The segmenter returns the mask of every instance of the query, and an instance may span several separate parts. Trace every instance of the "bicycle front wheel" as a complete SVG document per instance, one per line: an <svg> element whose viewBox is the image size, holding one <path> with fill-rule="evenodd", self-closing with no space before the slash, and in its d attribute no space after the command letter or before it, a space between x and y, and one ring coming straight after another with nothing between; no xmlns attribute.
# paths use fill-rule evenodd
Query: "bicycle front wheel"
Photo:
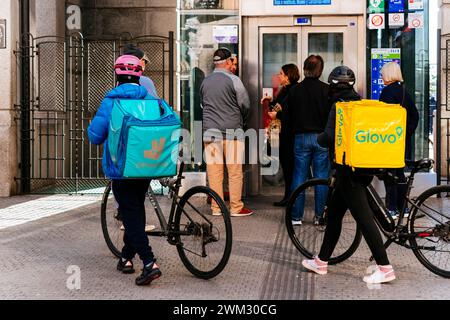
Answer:
<svg viewBox="0 0 450 320"><path fill-rule="evenodd" d="M412 235L410 242L414 253L420 262L428 269L436 274L446 278L450 278L450 185L435 186L421 194L417 199L416 206L412 211L410 219L410 230Z"/></svg>
<svg viewBox="0 0 450 320"><path fill-rule="evenodd" d="M299 252L307 258L310 259L319 254L322 245L326 227L327 219L327 206L323 209L318 208L317 211L322 211L316 215L316 211L315 190L326 190L328 194L327 203L331 196L329 187L329 181L325 179L313 179L306 182L297 188L290 197L286 210L285 221L288 233L292 242ZM342 262L350 257L357 249L361 241L362 235L358 227L349 210L347 210L343 220L341 234L337 245L332 256L328 262L330 264L336 264ZM302 225L294 226L292 222L292 215L294 210L301 212L301 208L295 207L304 202ZM321 217L324 219L316 219Z"/></svg>
<svg viewBox="0 0 450 320"><path fill-rule="evenodd" d="M229 212L225 204L218 194L207 187L199 186L189 190L181 197L176 210L174 222L174 231L176 238L176 243L177 250L182 261L186 268L194 275L202 279L210 279L218 275L225 267L230 257L232 245L232 229ZM212 215L210 206L207 202L208 196L217 203L221 211L222 215Z"/></svg>

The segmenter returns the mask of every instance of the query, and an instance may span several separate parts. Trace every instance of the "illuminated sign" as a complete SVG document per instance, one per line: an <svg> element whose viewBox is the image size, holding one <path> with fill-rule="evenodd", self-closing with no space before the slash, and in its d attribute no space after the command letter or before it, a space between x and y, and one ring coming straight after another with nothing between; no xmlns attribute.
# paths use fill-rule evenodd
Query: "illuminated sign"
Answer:
<svg viewBox="0 0 450 320"><path fill-rule="evenodd" d="M381 70L384 65L389 62L397 62L400 66L401 56L401 49L397 48L378 49L374 48L371 52L371 65L372 69L371 74L371 86L372 90L371 95L371 99L378 100L382 90L385 86L381 74Z"/></svg>
<svg viewBox="0 0 450 320"><path fill-rule="evenodd" d="M273 2L274 6L279 6L298 5L331 5L332 0L274 0Z"/></svg>

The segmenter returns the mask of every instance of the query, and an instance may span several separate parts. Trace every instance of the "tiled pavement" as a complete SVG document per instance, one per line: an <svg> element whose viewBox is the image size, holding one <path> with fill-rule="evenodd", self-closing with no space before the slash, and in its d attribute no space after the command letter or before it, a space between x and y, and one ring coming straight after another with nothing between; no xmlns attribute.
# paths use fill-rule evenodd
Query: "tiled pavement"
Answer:
<svg viewBox="0 0 450 320"><path fill-rule="evenodd" d="M116 260L110 253L103 240L99 218L99 202L92 203L92 197L78 200L90 202L78 208L56 215L0 230L0 299L182 299L197 300L210 299L214 300L341 299L450 299L450 281L434 275L423 267L409 250L394 245L387 251L397 272L398 280L380 288L368 288L361 280L369 263L367 259L370 255L364 242L353 257L339 265L330 267L329 275L320 277L303 271L301 265L301 257L291 244L283 225L283 210L271 207L273 196L263 196L247 200L247 205L257 211L253 216L244 218L233 218L233 249L231 258L225 270L216 278L206 281L194 278L182 265L175 248L170 246L165 239L152 238L151 242L164 275L148 287L143 288L134 286L134 275L126 276L115 271ZM33 214L42 211L36 196L0 200L0 210L33 199L31 207ZM69 290L66 283L71 275L67 273L69 266L77 266L81 272L81 290ZM59 196L57 203L75 202L74 196ZM161 203L169 204L165 198ZM0 212L0 224L3 217Z"/></svg>

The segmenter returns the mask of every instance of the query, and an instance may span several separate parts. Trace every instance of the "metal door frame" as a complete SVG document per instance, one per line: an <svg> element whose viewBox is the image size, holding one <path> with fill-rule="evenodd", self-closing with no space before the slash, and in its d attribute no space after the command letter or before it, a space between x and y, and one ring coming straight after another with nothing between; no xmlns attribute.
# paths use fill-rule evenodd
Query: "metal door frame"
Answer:
<svg viewBox="0 0 450 320"><path fill-rule="evenodd" d="M90 145L85 132L95 114L105 94L115 86L115 81L113 64L125 43L134 43L144 48L149 47L148 53L150 60L154 59L144 75L152 75L159 94L173 105L174 97L174 33L170 32L168 37L158 36L143 36L133 38L130 34L107 38L84 38L81 33L75 33L66 37L48 36L35 38L30 34L24 35L16 53L18 57L18 75L30 77L30 85L21 87L21 101L16 107L20 141L22 149L20 162L21 176L14 178L19 181L22 193L78 193L88 189L102 188L107 184L101 168L102 147ZM30 65L29 71L22 70L21 65ZM26 101L22 97L28 97Z"/></svg>

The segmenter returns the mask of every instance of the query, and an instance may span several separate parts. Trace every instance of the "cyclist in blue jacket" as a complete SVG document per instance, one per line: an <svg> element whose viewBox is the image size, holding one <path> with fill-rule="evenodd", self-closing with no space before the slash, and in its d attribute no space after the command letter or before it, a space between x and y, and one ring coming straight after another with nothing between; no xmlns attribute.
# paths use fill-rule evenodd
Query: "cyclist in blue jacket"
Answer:
<svg viewBox="0 0 450 320"><path fill-rule="evenodd" d="M124 227L124 245L121 258L118 263L117 269L126 274L134 273L133 259L137 253L144 264L143 272L136 280L136 285L147 285L161 276L161 272L156 262L152 249L149 244L148 238L145 232L145 197L151 181L147 179L119 179L115 177L110 166L111 161L107 143L109 122L115 99L151 99L146 89L138 84L142 72L141 59L131 55L123 55L118 58L115 64L115 70L117 78L118 86L107 93L100 107L88 129L88 135L90 142L97 145L104 144L104 150L102 166L106 176L112 179L112 190L118 205L118 213L122 219Z"/></svg>

